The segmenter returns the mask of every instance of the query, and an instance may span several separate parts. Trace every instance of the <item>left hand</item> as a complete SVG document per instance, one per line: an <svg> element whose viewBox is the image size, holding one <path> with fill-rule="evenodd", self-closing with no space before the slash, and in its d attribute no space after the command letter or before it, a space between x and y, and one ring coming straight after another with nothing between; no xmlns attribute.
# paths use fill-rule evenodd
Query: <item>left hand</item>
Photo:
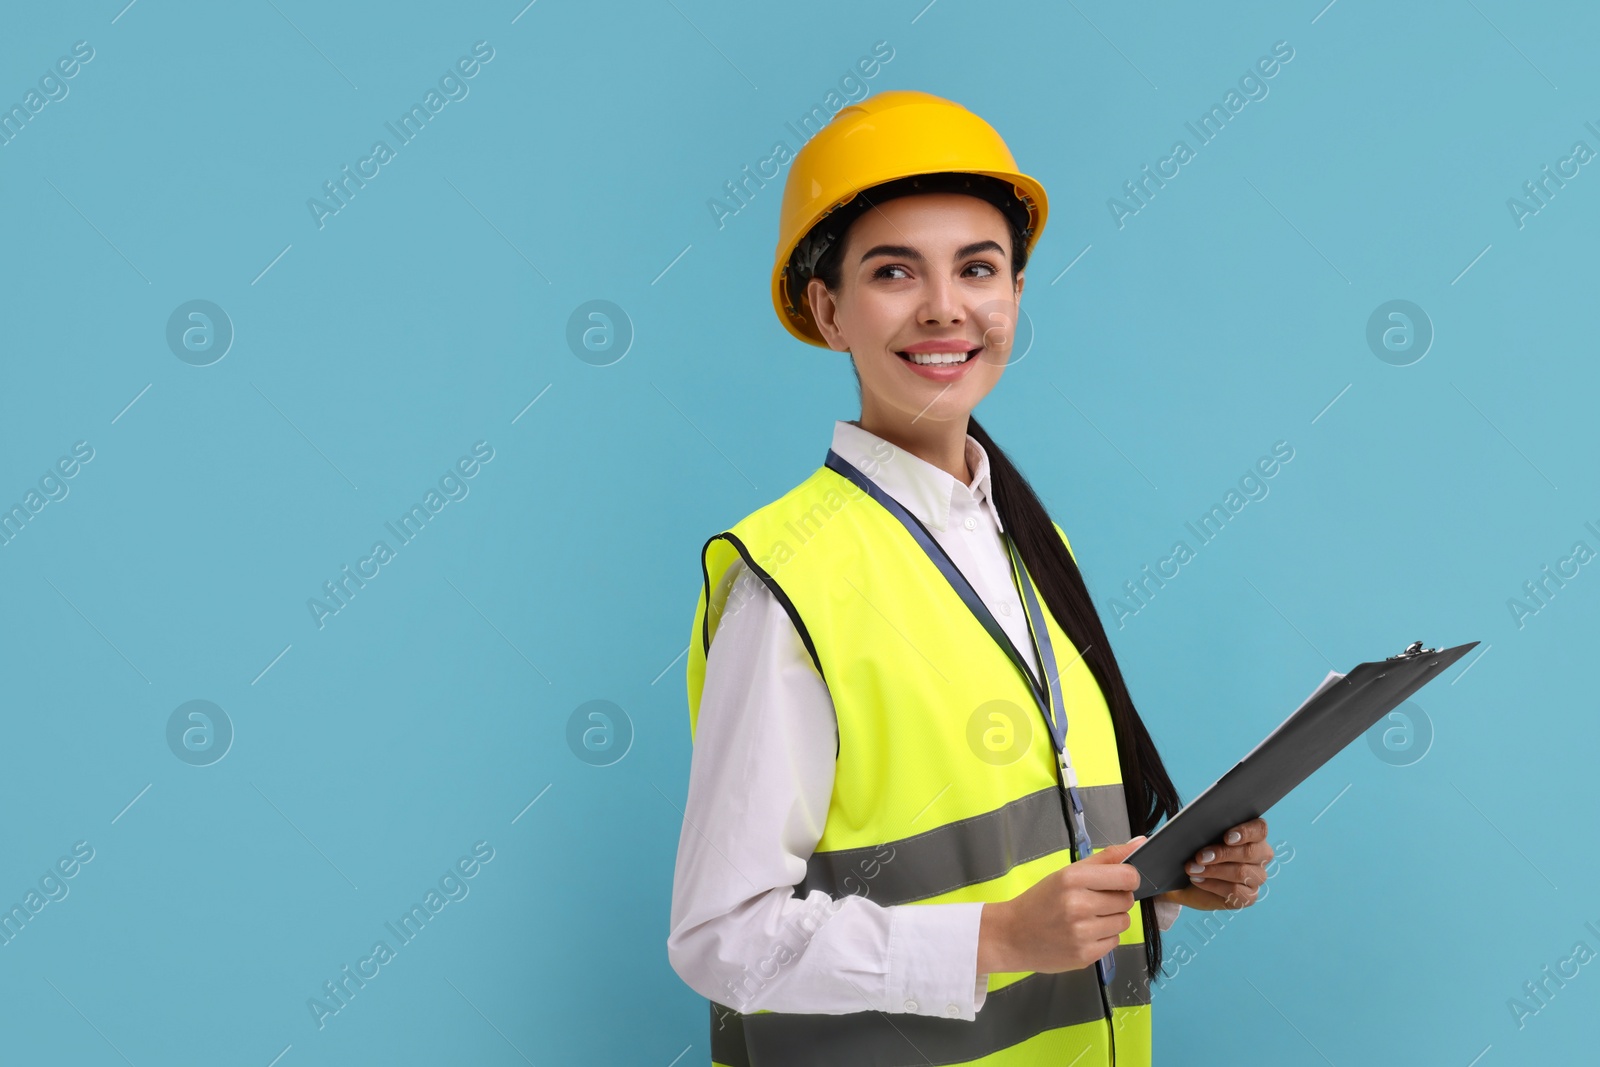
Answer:
<svg viewBox="0 0 1600 1067"><path fill-rule="evenodd" d="M1191 886L1165 892L1157 898L1203 910L1233 910L1252 905L1258 898L1258 889L1267 879L1266 865L1273 859L1274 851L1266 841L1267 825L1264 819L1258 818L1232 827L1222 835L1224 840L1198 851L1184 868L1191 878Z"/></svg>

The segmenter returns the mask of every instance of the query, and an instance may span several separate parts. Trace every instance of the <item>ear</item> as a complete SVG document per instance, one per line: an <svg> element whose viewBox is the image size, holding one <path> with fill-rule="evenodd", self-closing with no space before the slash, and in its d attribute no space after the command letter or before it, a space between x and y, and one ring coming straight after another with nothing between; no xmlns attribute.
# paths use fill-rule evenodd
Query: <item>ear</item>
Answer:
<svg viewBox="0 0 1600 1067"><path fill-rule="evenodd" d="M814 276L807 281L806 298L819 331L831 349L837 351L848 351L848 345L837 323L837 305L833 296L821 279Z"/></svg>
<svg viewBox="0 0 1600 1067"><path fill-rule="evenodd" d="M1026 270L1025 268L1017 273L1014 285L1015 294L1015 299L1019 301L1024 287Z"/></svg>

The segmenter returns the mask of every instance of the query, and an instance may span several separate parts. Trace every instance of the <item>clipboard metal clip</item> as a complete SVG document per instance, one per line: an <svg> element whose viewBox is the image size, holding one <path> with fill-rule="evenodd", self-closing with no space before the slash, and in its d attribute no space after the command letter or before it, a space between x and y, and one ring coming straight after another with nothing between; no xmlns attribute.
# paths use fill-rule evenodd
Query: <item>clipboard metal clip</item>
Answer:
<svg viewBox="0 0 1600 1067"><path fill-rule="evenodd" d="M1424 648L1421 641L1414 641L1399 655L1386 657L1386 661L1414 658L1421 655L1438 652L1439 649Z"/></svg>

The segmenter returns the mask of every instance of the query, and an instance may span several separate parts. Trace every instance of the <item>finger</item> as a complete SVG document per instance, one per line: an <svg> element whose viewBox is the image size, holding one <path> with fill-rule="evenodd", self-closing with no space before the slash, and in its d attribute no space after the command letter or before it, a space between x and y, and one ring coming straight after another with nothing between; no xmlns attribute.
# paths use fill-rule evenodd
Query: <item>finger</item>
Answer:
<svg viewBox="0 0 1600 1067"><path fill-rule="evenodd" d="M1098 936L1087 933L1082 937L1089 950L1089 954L1097 958L1115 950L1120 942L1120 931L1113 928Z"/></svg>
<svg viewBox="0 0 1600 1067"><path fill-rule="evenodd" d="M1132 891L1120 890L1118 891L1096 891L1090 896L1091 914L1102 917L1115 925L1117 916L1126 916L1135 905ZM1118 932L1126 927L1118 926Z"/></svg>
<svg viewBox="0 0 1600 1067"><path fill-rule="evenodd" d="M1197 863L1207 865L1224 862L1237 862L1259 864L1263 865L1271 860L1275 854L1271 845L1263 841L1256 841L1241 845L1212 845L1197 852L1191 859L1190 864Z"/></svg>
<svg viewBox="0 0 1600 1067"><path fill-rule="evenodd" d="M1267 827L1264 819L1258 818L1234 826L1223 835L1224 844L1239 844L1255 841L1265 840Z"/></svg>
<svg viewBox="0 0 1600 1067"><path fill-rule="evenodd" d="M1066 868L1070 875L1070 881L1079 887L1102 892L1119 892L1131 895L1141 884L1142 876L1136 868L1126 864L1104 864L1091 866L1080 862Z"/></svg>
<svg viewBox="0 0 1600 1067"><path fill-rule="evenodd" d="M1232 882L1210 879L1206 879L1195 883L1194 888L1199 891L1211 894L1221 900L1221 906L1230 909L1240 908L1255 903L1259 896L1260 889Z"/></svg>
<svg viewBox="0 0 1600 1067"><path fill-rule="evenodd" d="M1125 843L1109 846L1077 861L1079 863L1088 863L1098 865L1120 863L1124 857L1131 853L1146 841L1146 835L1141 835Z"/></svg>
<svg viewBox="0 0 1600 1067"><path fill-rule="evenodd" d="M1263 867L1252 864L1223 863L1206 865L1202 871L1195 871L1193 863L1185 868L1192 881L1198 880L1195 884L1203 884L1207 882L1230 882L1250 886L1259 886L1266 881L1267 876Z"/></svg>

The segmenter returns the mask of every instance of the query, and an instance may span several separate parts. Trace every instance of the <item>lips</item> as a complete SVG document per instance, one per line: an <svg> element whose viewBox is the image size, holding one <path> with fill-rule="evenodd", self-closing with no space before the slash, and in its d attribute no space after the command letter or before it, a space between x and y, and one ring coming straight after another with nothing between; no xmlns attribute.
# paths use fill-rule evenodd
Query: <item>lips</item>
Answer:
<svg viewBox="0 0 1600 1067"><path fill-rule="evenodd" d="M920 363L911 357L917 353L903 351L897 353L909 373L930 381L947 385L961 380L970 374L977 373L973 368L979 364L983 347L971 350L949 353L929 353L920 357L925 359L956 360L960 362L938 362Z"/></svg>

